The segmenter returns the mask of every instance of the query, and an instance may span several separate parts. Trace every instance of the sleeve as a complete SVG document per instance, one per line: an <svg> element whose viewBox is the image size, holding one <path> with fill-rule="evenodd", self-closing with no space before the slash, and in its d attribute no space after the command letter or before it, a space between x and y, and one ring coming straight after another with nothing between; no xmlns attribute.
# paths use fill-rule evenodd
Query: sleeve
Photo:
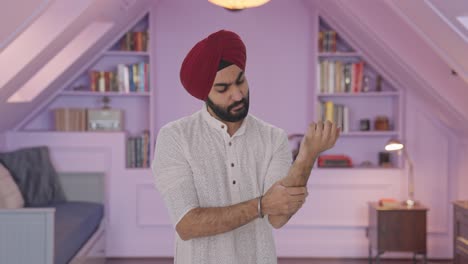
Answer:
<svg viewBox="0 0 468 264"><path fill-rule="evenodd" d="M276 182L282 178L286 177L292 164L292 153L290 149L288 138L285 132L281 129L281 133L277 136L272 158L267 169L267 173L265 176L265 180L262 193L263 194Z"/></svg>
<svg viewBox="0 0 468 264"><path fill-rule="evenodd" d="M174 228L185 214L194 208L199 207L199 203L197 194L193 179L192 171L184 154L181 146L180 141L176 140L176 134L169 129L163 127L159 132L156 143L154 159L152 163L152 169L155 180L155 184L156 188L160 193L169 212Z"/></svg>

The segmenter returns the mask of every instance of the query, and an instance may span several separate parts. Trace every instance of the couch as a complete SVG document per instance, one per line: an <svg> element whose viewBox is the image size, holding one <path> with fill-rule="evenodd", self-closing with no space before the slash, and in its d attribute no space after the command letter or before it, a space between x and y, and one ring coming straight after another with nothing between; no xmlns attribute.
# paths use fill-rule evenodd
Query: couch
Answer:
<svg viewBox="0 0 468 264"><path fill-rule="evenodd" d="M104 208L102 203L90 201L68 199L60 175L55 169L51 161L48 146L39 146L0 153L0 167L4 168L0 173L7 171L14 183L4 175L0 191L0 230L0 263L20 264L25 263L46 264L87 263L105 263ZM15 184L20 194L12 195L15 191ZM2 193L10 198L4 198L2 203ZM68 186L71 191L74 186Z"/></svg>

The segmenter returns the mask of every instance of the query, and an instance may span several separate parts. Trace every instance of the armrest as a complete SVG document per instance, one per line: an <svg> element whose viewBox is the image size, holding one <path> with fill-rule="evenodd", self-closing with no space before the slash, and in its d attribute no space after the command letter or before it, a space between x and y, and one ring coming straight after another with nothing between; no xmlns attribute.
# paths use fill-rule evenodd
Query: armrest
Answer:
<svg viewBox="0 0 468 264"><path fill-rule="evenodd" d="M52 264L54 257L54 222L55 208L21 208L19 209L0 209L0 243L3 247L0 247L0 263L25 263Z"/></svg>
<svg viewBox="0 0 468 264"><path fill-rule="evenodd" d="M54 214L55 212L55 208L43 207L45 208L28 208L8 209L0 209L0 218L1 216L1 215L24 214L35 214L39 215L50 214Z"/></svg>

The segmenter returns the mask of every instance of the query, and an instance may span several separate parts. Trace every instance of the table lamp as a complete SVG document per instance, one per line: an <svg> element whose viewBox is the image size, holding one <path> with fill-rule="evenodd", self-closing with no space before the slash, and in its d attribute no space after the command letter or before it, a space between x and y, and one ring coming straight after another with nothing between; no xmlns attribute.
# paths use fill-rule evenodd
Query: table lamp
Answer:
<svg viewBox="0 0 468 264"><path fill-rule="evenodd" d="M414 195L414 181L413 168L413 164L407 152L404 144L400 141L396 139L390 139L387 143L385 147L385 150L391 152L398 151L399 155L402 151L404 157L408 164L409 169L408 178L408 197L406 201L406 206L411 207L415 204Z"/></svg>

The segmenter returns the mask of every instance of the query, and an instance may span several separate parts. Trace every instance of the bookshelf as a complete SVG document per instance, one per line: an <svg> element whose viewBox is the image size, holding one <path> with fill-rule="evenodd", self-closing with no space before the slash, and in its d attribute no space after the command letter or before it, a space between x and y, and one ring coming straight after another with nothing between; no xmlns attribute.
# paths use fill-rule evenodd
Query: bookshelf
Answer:
<svg viewBox="0 0 468 264"><path fill-rule="evenodd" d="M317 33L316 68L316 86L314 92L314 103L315 115L313 120L332 120L342 128L341 135L334 148L322 154L346 155L353 161L353 168L344 168L339 170L374 169L397 169L401 167L401 158L394 154L390 154L391 167L379 165L379 152L385 152L384 147L386 142L392 138L402 138L401 92L397 89L367 62L361 51L355 49L319 15ZM322 170L332 170L332 168L318 168Z"/></svg>
<svg viewBox="0 0 468 264"><path fill-rule="evenodd" d="M111 42L107 46L82 72L77 72L73 80L59 91L53 99L26 124L21 129L22 131L35 132L88 133L94 132L105 133L124 133L126 141L121 143L126 148L125 159L125 169L149 169L154 137L150 131L152 131L152 98L154 89L150 75L151 50L150 25L150 13L146 12L133 23ZM98 119L104 119L108 110L121 112L122 129L105 130L97 131L90 128L90 110L105 110L104 106L108 107ZM108 100L107 104L102 100Z"/></svg>

